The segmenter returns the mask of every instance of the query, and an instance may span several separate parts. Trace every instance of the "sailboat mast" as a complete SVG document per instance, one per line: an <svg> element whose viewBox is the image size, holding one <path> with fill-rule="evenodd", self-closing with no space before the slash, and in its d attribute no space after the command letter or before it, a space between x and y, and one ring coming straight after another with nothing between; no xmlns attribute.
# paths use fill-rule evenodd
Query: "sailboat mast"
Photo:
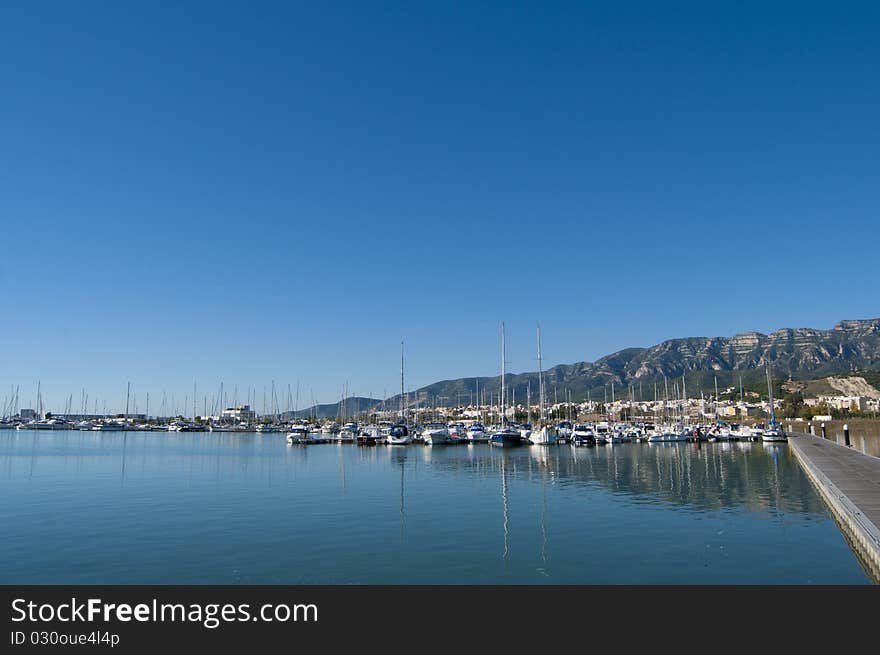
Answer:
<svg viewBox="0 0 880 655"><path fill-rule="evenodd" d="M530 380L527 383L527 423L531 425L531 414L530 391Z"/></svg>
<svg viewBox="0 0 880 655"><path fill-rule="evenodd" d="M501 390L500 397L501 419L501 425L504 426L506 422L505 399L505 338L504 323L502 320L501 325Z"/></svg>
<svg viewBox="0 0 880 655"><path fill-rule="evenodd" d="M542 369L541 338L540 340L540 327L538 324L537 329L537 350L539 370L539 421L541 425L543 425L544 419L544 387Z"/></svg>
<svg viewBox="0 0 880 655"><path fill-rule="evenodd" d="M404 396L404 343L402 339L401 344L401 390L400 394L401 422L406 425L405 409Z"/></svg>
<svg viewBox="0 0 880 655"><path fill-rule="evenodd" d="M668 408L669 396L668 379L664 374L665 397L663 407L663 412L664 422L668 420Z"/></svg>
<svg viewBox="0 0 880 655"><path fill-rule="evenodd" d="M718 410L719 396L718 387L717 376L718 375L714 376L715 392L715 414L716 422L718 421L719 415Z"/></svg>
<svg viewBox="0 0 880 655"><path fill-rule="evenodd" d="M688 410L687 406L686 385L685 375L683 373L682 378L682 422L687 424L688 420Z"/></svg>
<svg viewBox="0 0 880 655"><path fill-rule="evenodd" d="M484 421L482 413L482 403L480 398L479 383L479 378L476 378L475 382L476 386L476 397L478 410L478 414L480 422Z"/></svg>

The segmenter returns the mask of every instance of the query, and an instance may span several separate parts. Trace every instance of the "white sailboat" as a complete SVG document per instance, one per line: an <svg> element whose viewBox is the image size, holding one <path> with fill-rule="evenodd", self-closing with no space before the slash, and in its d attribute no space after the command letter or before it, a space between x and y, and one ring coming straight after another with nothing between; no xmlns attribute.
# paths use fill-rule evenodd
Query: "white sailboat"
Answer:
<svg viewBox="0 0 880 655"><path fill-rule="evenodd" d="M539 369L538 373L539 391L539 419L537 429L532 429L529 439L534 445L552 445L558 443L559 433L558 429L545 421L544 408L544 386L542 366L542 357L540 331L540 326L537 326L537 350Z"/></svg>
<svg viewBox="0 0 880 655"><path fill-rule="evenodd" d="M768 385L770 424L770 428L762 432L761 439L765 442L774 442L787 441L787 437L781 427L778 426L775 417L771 370L768 362L766 366L766 373Z"/></svg>

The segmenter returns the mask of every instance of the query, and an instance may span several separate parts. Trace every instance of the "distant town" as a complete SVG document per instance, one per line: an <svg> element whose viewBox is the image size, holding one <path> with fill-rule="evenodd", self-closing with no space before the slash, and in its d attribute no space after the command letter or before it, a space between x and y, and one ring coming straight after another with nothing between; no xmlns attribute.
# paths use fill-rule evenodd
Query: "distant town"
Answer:
<svg viewBox="0 0 880 655"><path fill-rule="evenodd" d="M704 420L760 420L770 416L769 399L761 399L757 392L745 392L746 400L720 400L692 398L674 400L638 401L622 399L611 401L555 402L544 407L545 417L554 420L663 420L674 417ZM33 408L22 408L13 415L4 416L2 422L8 425L55 419L59 422L81 423L120 419L130 423L167 424L186 419L209 425L253 425L303 419L317 422L321 419L344 421L352 419L362 422L399 421L402 410L374 407L361 411L355 409L345 410L345 403L341 403L339 415L320 417L313 413L314 408L299 411L259 412L247 404L227 408L213 415L186 415L153 416L142 413L101 414L76 412L58 413L46 412ZM778 416L796 421L810 420L830 420L848 415L875 415L880 412L880 398L864 396L834 395L821 395L814 398L802 398L802 405L807 411L798 416L786 415L786 398L774 399L774 409ZM405 409L408 420L417 423L428 421L477 421L491 424L499 422L502 410L500 404L463 404L453 406L409 407ZM540 412L539 404L510 403L504 409L507 419L516 422L528 422ZM723 390L723 395L737 392L733 387Z"/></svg>

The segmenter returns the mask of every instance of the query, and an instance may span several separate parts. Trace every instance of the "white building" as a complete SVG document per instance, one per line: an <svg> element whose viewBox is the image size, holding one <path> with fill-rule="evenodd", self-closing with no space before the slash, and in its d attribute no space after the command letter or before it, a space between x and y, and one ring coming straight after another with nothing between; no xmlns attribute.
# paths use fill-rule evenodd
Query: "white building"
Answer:
<svg viewBox="0 0 880 655"><path fill-rule="evenodd" d="M228 408L222 411L221 418L236 421L234 422L249 423L254 422L256 418L256 413L251 409L249 405L240 405L233 408Z"/></svg>

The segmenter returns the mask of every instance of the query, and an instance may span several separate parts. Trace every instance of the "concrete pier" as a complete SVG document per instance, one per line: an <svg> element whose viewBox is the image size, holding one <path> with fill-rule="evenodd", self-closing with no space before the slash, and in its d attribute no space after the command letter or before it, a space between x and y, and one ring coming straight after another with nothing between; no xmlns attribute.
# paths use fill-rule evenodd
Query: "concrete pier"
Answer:
<svg viewBox="0 0 880 655"><path fill-rule="evenodd" d="M848 539L866 564L875 580L880 581L880 459L814 436L803 433L790 433L788 442L790 447L832 511Z"/></svg>

